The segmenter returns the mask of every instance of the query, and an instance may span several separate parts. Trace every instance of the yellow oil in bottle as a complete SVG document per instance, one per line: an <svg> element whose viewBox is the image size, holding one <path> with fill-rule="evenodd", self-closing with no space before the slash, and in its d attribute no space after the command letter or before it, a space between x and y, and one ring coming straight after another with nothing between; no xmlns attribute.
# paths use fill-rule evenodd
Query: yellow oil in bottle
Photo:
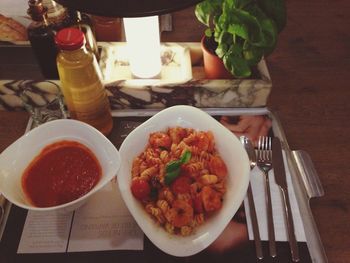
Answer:
<svg viewBox="0 0 350 263"><path fill-rule="evenodd" d="M56 40L60 49L60 51L57 57L57 64L62 90L71 118L83 121L93 126L106 135L112 130L113 124L110 107L106 91L102 82L102 78L100 70L98 66L96 58L91 51L87 50L84 44L74 44L73 41L80 42L77 40L71 40L72 44L65 46L61 43L60 46L60 31L57 35ZM76 29L69 28L64 30L74 30L73 33L65 32L64 37L68 37L72 38L72 34L80 34L75 31Z"/></svg>

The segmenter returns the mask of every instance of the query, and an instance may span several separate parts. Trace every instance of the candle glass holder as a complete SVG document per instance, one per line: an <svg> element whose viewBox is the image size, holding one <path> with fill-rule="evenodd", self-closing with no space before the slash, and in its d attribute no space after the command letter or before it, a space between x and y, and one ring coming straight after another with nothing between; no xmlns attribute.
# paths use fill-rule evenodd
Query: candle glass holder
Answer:
<svg viewBox="0 0 350 263"><path fill-rule="evenodd" d="M23 106L26 111L30 113L33 123L33 128L38 126L46 122L59 119L67 119L67 114L64 103L64 99L62 94L58 88L57 93L53 94L50 96L43 96L35 92L29 88L24 88L20 94L20 97L22 101Z"/></svg>

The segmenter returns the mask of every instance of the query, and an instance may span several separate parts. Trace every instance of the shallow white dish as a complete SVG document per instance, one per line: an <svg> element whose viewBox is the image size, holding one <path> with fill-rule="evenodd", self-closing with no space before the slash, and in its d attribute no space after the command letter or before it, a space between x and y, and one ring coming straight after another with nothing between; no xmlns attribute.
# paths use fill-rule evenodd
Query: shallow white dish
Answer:
<svg viewBox="0 0 350 263"><path fill-rule="evenodd" d="M16 205L25 209L39 211L49 211L53 210L66 211L72 211L80 206L92 195L108 183L116 175L121 163L119 153L112 143L101 133L91 126L82 122L74 120L65 119L63 120L57 120L46 123L32 130L21 137L1 153L0 158L0 191L8 200ZM89 192L83 196L71 202L57 206L42 208L32 206L28 201L23 191L21 181L22 176L25 169L29 164L40 152L44 147L54 142L63 140L73 140L81 143L88 147L96 156L102 168L102 176L97 185Z"/></svg>
<svg viewBox="0 0 350 263"><path fill-rule="evenodd" d="M178 256L189 256L198 253L210 245L221 233L232 218L242 203L246 193L249 181L249 163L247 155L239 140L231 132L212 117L203 111L197 108L189 106L174 106L161 111L139 126L128 135L120 147L120 153L122 157L122 165L117 177L121 194L129 210L138 224L149 239L161 250L171 255ZM148 137L151 132L160 131L164 131L169 127L174 127L176 126L189 127L205 131L209 130L213 132L215 139L216 148L226 164L229 172L227 183L227 192L224 197L223 205L221 209L191 235L186 237L171 235L167 233L164 229L157 225L145 211L139 201L133 197L130 189L131 181L131 169L133 159L143 151L148 141Z"/></svg>

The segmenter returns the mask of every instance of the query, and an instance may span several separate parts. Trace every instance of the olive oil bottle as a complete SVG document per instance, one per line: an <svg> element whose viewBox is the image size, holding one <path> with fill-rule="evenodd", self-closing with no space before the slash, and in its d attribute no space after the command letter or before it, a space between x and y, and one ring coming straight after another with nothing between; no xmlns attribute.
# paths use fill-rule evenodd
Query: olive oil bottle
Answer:
<svg viewBox="0 0 350 263"><path fill-rule="evenodd" d="M60 50L57 59L57 64L62 91L71 117L78 120L88 123L96 128L106 135L112 131L113 123L110 107L106 91L102 82L102 75L95 56L92 51L86 48L85 43L85 38L83 32L76 28L66 28L59 31L56 36L56 44Z"/></svg>

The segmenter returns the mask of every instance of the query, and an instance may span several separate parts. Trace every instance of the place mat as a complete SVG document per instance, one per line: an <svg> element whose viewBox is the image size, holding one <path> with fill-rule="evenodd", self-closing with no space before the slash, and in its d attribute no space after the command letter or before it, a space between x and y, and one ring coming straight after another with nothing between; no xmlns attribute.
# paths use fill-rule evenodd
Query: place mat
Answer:
<svg viewBox="0 0 350 263"><path fill-rule="evenodd" d="M243 204L219 238L213 244L203 251L193 256L177 260L187 262L227 262L227 260L235 260L235 262L255 262L256 260L254 241L251 240L250 228L249 207ZM67 262L74 262L74 259L84 258L86 252L90 258L98 260L101 254L95 254L97 250L112 250L111 253L104 252L106 257L113 255L119 258L132 261L136 258L139 260L144 259L150 262L156 257L163 262L172 262L174 257L165 254L156 248L145 236L141 247L139 236L135 237L137 245L126 246L120 250L116 250L118 246L111 246L114 236L107 236L105 240L94 239L93 243L89 239L91 236L80 233L79 228L71 227L70 233L71 237L69 242L62 245L64 254L71 254L70 251L80 251L84 254L74 254L72 261L67 258ZM14 206L11 210L11 212L0 250L7 254L12 253L12 257L17 252L22 253L25 251L23 243L13 242L15 236L19 240L28 234L28 223L33 215L29 212L27 216L20 208ZM133 116L132 112L114 114L114 128L109 138L114 144L118 148L128 133L148 118L147 113L144 111ZM261 262L290 262L290 256L289 244L285 240L285 230L276 225L278 241L277 244L277 258L273 259L269 257L268 248L268 243L263 241L264 260ZM300 214L295 218L296 222L298 245L302 262L312 262L305 237L305 233L297 220ZM257 209L261 209L264 205L260 205L265 199L261 200L261 173L256 169L251 173L255 201ZM238 126L243 116L247 116L244 110L241 110L242 116L229 116L215 115L216 119L224 124L228 124L229 119L231 126L226 126L232 131ZM268 115L264 114L258 116L257 120L266 120L268 124L267 134L270 136L274 134L272 120ZM264 240L266 240L264 232L263 210L259 210L258 214L261 234ZM39 258L49 260L50 256L49 251L44 249L36 252ZM273 201L274 212L280 213L277 218L282 218L282 211L278 207L278 201ZM93 212L89 211L79 216L80 212L76 210L74 218L79 220L83 219L86 214ZM270 177L274 200L278 193L273 185L272 172ZM22 256L18 258L18 262L25 262L28 254L17 254ZM242 132L250 136L252 135L251 131L247 130ZM57 250L55 255L63 254ZM260 127L256 121L254 127ZM283 221L275 219L275 223ZM137 232L137 226L132 230ZM29 243L25 244L31 249ZM89 202L85 205L89 208ZM293 205L294 209L300 210ZM23 231L20 225L24 226ZM130 250L126 254L125 250Z"/></svg>

